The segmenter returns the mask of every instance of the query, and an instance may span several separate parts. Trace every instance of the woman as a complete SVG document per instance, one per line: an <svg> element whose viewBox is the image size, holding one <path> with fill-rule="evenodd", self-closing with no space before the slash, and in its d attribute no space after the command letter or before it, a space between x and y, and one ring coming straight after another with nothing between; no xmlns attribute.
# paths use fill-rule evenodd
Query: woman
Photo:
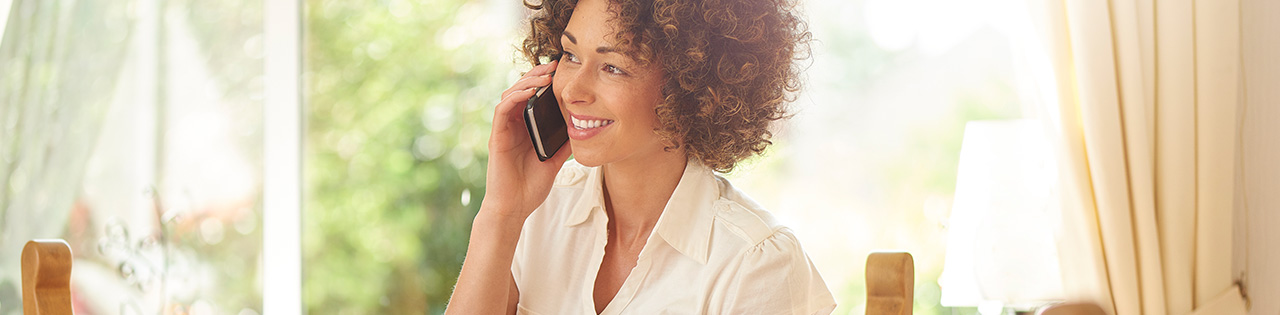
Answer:
<svg viewBox="0 0 1280 315"><path fill-rule="evenodd" d="M527 313L532 314L625 313L802 314L829 313L836 304L791 231L777 223L770 214L714 173L730 171L737 162L763 151L770 142L769 124L785 115L783 106L798 88L797 53L806 50L809 37L789 0L546 0L539 5L526 5L539 11L532 19L532 32L522 45L525 56L536 64L541 58L559 58L535 67L505 91L494 112L485 196L474 222L467 255L448 310L455 314ZM570 142L550 159L539 163L522 120L522 108L538 87L551 86L569 126Z"/></svg>

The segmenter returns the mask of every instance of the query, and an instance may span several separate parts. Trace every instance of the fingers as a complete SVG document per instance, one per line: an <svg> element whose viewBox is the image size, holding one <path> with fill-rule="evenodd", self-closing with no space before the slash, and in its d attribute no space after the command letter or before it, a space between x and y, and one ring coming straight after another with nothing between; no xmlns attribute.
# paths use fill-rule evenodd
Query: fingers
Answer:
<svg viewBox="0 0 1280 315"><path fill-rule="evenodd" d="M530 87L538 87L550 85L552 81L551 78L557 66L558 61L554 61L550 63L536 66L515 82L510 88L503 92L503 98L515 91L526 89Z"/></svg>
<svg viewBox="0 0 1280 315"><path fill-rule="evenodd" d="M504 98L511 93L517 91L532 88L542 87L550 85L552 83L552 79L550 75L541 75L543 76L525 77L515 82L511 88L504 92Z"/></svg>
<svg viewBox="0 0 1280 315"><path fill-rule="evenodd" d="M502 99L495 110L495 123L510 111L517 105L522 105L528 98L532 97L538 87L548 86L551 85L553 73L558 64L558 60L545 64L536 66L514 83L510 88L503 92Z"/></svg>
<svg viewBox="0 0 1280 315"><path fill-rule="evenodd" d="M510 110L509 107L518 105L522 105L531 97L536 93L538 86L532 86L522 89L513 91L505 96L500 102L496 111L496 112L501 113ZM504 107L508 107L505 110Z"/></svg>
<svg viewBox="0 0 1280 315"><path fill-rule="evenodd" d="M536 91L536 87L530 87L530 88L514 91L510 93L499 102L495 109L492 122L494 130L503 130L509 127L510 121L520 121L521 110L527 102L529 98L533 96Z"/></svg>
<svg viewBox="0 0 1280 315"><path fill-rule="evenodd" d="M558 64L558 59L557 61L553 61L546 64L539 65L532 68L525 76L539 76L554 72Z"/></svg>
<svg viewBox="0 0 1280 315"><path fill-rule="evenodd" d="M539 87L549 86L552 81L552 75L558 63L554 61L550 63L536 66L518 80L509 88L502 93L502 98L495 107L492 123L491 142L506 137L498 135L508 133L508 129L524 129L520 126L522 119L522 109L527 102L536 92Z"/></svg>

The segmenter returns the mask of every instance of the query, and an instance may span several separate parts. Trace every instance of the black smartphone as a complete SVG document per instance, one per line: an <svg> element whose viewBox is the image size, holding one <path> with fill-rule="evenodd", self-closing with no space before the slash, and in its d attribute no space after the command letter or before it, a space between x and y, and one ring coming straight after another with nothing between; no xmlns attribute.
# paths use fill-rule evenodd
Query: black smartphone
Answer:
<svg viewBox="0 0 1280 315"><path fill-rule="evenodd" d="M551 85L540 88L528 101L524 111L524 118L535 150L540 161L544 161L550 158L569 140L567 126L551 87Z"/></svg>

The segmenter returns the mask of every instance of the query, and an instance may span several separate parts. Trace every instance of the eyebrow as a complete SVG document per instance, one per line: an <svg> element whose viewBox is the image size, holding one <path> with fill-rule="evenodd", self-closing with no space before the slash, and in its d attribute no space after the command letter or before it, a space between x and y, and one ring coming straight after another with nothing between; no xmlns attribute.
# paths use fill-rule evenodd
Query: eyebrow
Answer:
<svg viewBox="0 0 1280 315"><path fill-rule="evenodd" d="M595 49L596 52L601 54L610 53L619 53L622 51L616 47L610 46L600 46ZM572 43L577 45L576 37L572 35L569 31L563 31L562 34L565 37Z"/></svg>

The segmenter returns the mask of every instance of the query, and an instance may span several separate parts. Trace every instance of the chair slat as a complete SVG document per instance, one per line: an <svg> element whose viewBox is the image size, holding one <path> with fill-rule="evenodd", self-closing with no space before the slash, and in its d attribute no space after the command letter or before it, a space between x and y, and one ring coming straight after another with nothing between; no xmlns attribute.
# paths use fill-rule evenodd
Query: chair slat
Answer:
<svg viewBox="0 0 1280 315"><path fill-rule="evenodd" d="M57 315L72 314L72 309L70 291L70 281L72 262L72 254L69 246L64 240L32 240L25 245L22 254L22 267L23 305L24 315Z"/></svg>
<svg viewBox="0 0 1280 315"><path fill-rule="evenodd" d="M913 307L914 281L914 262L910 253L902 252L876 252L870 254L867 259L865 276L867 297L865 315L912 315Z"/></svg>

